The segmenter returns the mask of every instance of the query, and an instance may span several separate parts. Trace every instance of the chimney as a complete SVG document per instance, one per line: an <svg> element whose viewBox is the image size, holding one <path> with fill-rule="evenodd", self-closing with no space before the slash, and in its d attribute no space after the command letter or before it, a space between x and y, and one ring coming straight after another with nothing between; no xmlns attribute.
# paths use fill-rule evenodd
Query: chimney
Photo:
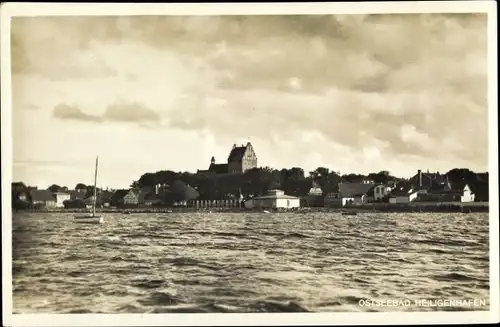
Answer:
<svg viewBox="0 0 500 327"><path fill-rule="evenodd" d="M235 144L233 144L233 149L237 147L237 145Z"/></svg>
<svg viewBox="0 0 500 327"><path fill-rule="evenodd" d="M420 169L418 170L419 186L422 187L422 173Z"/></svg>
<svg viewBox="0 0 500 327"><path fill-rule="evenodd" d="M215 159L213 155L211 159L211 164L215 164Z"/></svg>

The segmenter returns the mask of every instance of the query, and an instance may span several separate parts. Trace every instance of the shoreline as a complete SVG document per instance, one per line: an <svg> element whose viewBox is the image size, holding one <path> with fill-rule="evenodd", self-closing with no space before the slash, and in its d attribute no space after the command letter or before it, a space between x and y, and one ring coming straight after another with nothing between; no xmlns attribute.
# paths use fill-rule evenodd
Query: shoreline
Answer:
<svg viewBox="0 0 500 327"><path fill-rule="evenodd" d="M289 209L267 209L272 213L285 213L285 212L302 214L313 213L413 213L442 213L446 212L451 213L464 213L489 212L489 203L451 204L387 204L383 204L372 204L343 207L305 207ZM144 213L214 213L262 213L264 209L228 208L219 207L205 208L185 207L177 208L159 207L157 208L98 208L95 212L102 213L119 213L123 214ZM18 212L41 213L81 213L88 212L89 209L44 208L46 209L26 209L20 210L12 209L13 213Z"/></svg>

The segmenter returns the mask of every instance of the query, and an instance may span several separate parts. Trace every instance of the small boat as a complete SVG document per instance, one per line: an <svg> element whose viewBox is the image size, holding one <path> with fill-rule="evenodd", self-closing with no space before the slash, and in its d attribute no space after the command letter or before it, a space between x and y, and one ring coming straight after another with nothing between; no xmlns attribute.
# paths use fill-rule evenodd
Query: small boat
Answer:
<svg viewBox="0 0 500 327"><path fill-rule="evenodd" d="M101 216L96 214L96 210L97 188L96 186L97 182L98 160L98 156L96 159L95 173L94 184L94 196L92 206L92 212L86 214L80 215L75 215L74 218L75 223L97 224L101 224L104 222L104 218Z"/></svg>
<svg viewBox="0 0 500 327"><path fill-rule="evenodd" d="M91 213L89 214L78 216L74 216L75 222L77 223L96 224L101 224L104 222L104 218L103 217L99 215L95 215Z"/></svg>
<svg viewBox="0 0 500 327"><path fill-rule="evenodd" d="M263 210L263 213L267 213L266 214L271 212L267 211L269 210Z"/></svg>
<svg viewBox="0 0 500 327"><path fill-rule="evenodd" d="M352 216L357 215L357 212L343 212L340 214L348 216Z"/></svg>
<svg viewBox="0 0 500 327"><path fill-rule="evenodd" d="M128 215L132 213L129 211L122 211L124 212L122 213Z"/></svg>

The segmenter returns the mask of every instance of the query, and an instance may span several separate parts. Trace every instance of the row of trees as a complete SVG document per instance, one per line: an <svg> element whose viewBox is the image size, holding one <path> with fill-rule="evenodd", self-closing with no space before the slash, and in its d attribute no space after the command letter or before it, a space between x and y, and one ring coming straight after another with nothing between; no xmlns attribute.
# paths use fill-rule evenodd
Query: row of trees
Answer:
<svg viewBox="0 0 500 327"><path fill-rule="evenodd" d="M178 180L190 185L199 192L199 199L224 199L237 198L241 196L262 195L270 189L277 188L284 190L286 194L297 196L306 196L314 184L318 185L326 193L338 191L338 183L343 182L354 182L364 179L370 179L378 183L387 183L400 180L386 171L366 175L356 174L341 174L323 167L312 170L306 178L304 169L297 167L286 169L277 170L267 167L251 169L243 173L237 174L228 174L212 176L206 176L184 172L176 172L168 170L143 174L138 180L133 182L131 187L135 188L150 187L157 185L168 185Z"/></svg>
<svg viewBox="0 0 500 327"><path fill-rule="evenodd" d="M362 174L342 174L324 167L319 167L311 172L306 176L304 170L298 167L278 170L266 167L252 169L240 174L230 174L207 176L185 172L176 172L167 170L144 174L136 181L132 182L132 187L142 187L163 184L169 185L175 181L179 180L191 186L198 191L200 199L225 199L236 198L243 194L244 197L262 195L270 189L277 188L284 190L286 194L297 196L306 196L313 185L319 186L324 193L338 192L338 184L344 182L358 182L362 180L371 180L376 183L389 184L395 184L405 179L394 176L388 171L381 171L376 173ZM477 174L469 169L455 168L445 174L451 183L468 183L476 192L481 193L481 198L487 197L488 187L488 174Z"/></svg>

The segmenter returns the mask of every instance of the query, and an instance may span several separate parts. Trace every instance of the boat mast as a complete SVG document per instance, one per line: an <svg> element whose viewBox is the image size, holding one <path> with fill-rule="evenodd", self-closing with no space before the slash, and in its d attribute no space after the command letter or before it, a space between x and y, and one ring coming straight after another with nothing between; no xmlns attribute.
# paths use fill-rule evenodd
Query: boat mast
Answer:
<svg viewBox="0 0 500 327"><path fill-rule="evenodd" d="M98 157L96 157L95 175L94 182L94 191L93 208L93 215L94 217L96 212L96 208L97 190L96 184L97 182L98 161Z"/></svg>

